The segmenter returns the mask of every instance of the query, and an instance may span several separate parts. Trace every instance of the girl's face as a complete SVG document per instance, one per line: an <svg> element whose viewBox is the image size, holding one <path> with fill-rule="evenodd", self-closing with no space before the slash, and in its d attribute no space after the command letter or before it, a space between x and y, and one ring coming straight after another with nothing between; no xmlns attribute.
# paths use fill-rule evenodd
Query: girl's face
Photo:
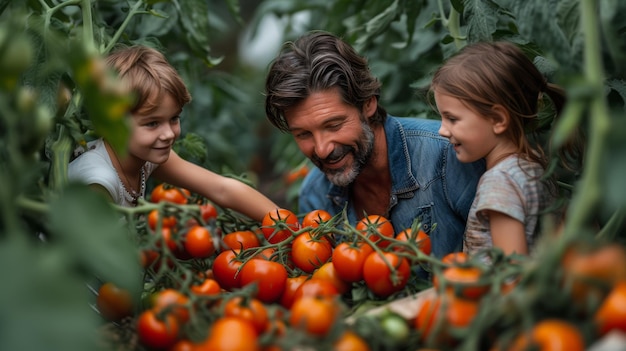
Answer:
<svg viewBox="0 0 626 351"><path fill-rule="evenodd" d="M510 150L510 144L502 136L498 135L495 122L492 118L488 118L478 114L457 98L435 91L434 98L441 117L442 123L438 133L442 136L448 138L450 142L453 146L459 161L466 163L473 162L483 158L487 160L487 168L491 168L499 158L504 150Z"/></svg>
<svg viewBox="0 0 626 351"><path fill-rule="evenodd" d="M128 146L129 156L139 159L142 163L147 161L157 164L162 164L169 158L170 152L175 141L179 136L181 132L180 123L180 116L181 110L178 105L170 94L164 94L157 109L147 114L134 114L131 119L131 134Z"/></svg>

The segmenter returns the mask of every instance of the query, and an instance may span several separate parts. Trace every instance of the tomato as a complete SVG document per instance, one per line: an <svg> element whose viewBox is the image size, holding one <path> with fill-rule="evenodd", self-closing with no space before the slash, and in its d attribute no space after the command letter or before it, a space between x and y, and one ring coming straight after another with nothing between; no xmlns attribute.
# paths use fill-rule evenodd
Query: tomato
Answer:
<svg viewBox="0 0 626 351"><path fill-rule="evenodd" d="M159 254L159 253L153 250L142 250L140 254L141 256L140 255L141 264L143 268L148 268L152 266L158 259L160 255Z"/></svg>
<svg viewBox="0 0 626 351"><path fill-rule="evenodd" d="M430 255L432 246L430 236L420 229L417 233L413 233L410 228L399 233L396 238L401 241L407 242L412 241L419 249L422 252L426 255ZM401 247L397 247L396 250L400 251L411 252L408 248Z"/></svg>
<svg viewBox="0 0 626 351"><path fill-rule="evenodd" d="M191 257L198 258L207 258L215 252L215 247L212 235L207 227L197 225L193 225L186 233L184 239L184 246L185 250Z"/></svg>
<svg viewBox="0 0 626 351"><path fill-rule="evenodd" d="M198 284L194 284L190 286L190 291L196 295L205 296L210 296L219 294L221 292L221 288L219 284L215 279L210 278L206 278Z"/></svg>
<svg viewBox="0 0 626 351"><path fill-rule="evenodd" d="M387 218L379 215L370 215L359 220L355 226L355 229L358 230L368 237L372 242L376 243L379 247L384 248L388 246L390 242L381 238L386 237L394 237L394 231L393 226Z"/></svg>
<svg viewBox="0 0 626 351"><path fill-rule="evenodd" d="M302 222L302 226L303 228L307 227L316 228L321 224L328 222L332 219L332 215L328 212L324 210L318 209L309 212L303 217Z"/></svg>
<svg viewBox="0 0 626 351"><path fill-rule="evenodd" d="M564 272L564 276L566 288L570 288L572 297L577 301L585 303L589 299L601 300L608 292L607 287L612 286L619 281L626 280L626 249L618 243L595 246L591 243L582 242L574 244L567 249L562 258L561 262Z"/></svg>
<svg viewBox="0 0 626 351"><path fill-rule="evenodd" d="M307 165L303 165L290 171L285 175L285 180L288 185L292 184L298 180L305 178L309 171L309 169Z"/></svg>
<svg viewBox="0 0 626 351"><path fill-rule="evenodd" d="M163 201L179 204L187 204L188 198L191 194L188 190L171 186L161 183L154 187L151 193L150 202L157 203Z"/></svg>
<svg viewBox="0 0 626 351"><path fill-rule="evenodd" d="M243 265L240 273L241 277L241 287L246 286L253 283L257 284L256 298L266 303L272 303L278 301L284 291L288 274L286 268L281 264L277 262L260 259L251 259Z"/></svg>
<svg viewBox="0 0 626 351"><path fill-rule="evenodd" d="M256 233L252 231L248 230L243 230L241 231L234 231L227 234L223 236L222 240L226 248L235 249L239 249L244 250L249 248L260 247L261 243Z"/></svg>
<svg viewBox="0 0 626 351"><path fill-rule="evenodd" d="M218 215L218 213L216 207L211 203L206 202L208 203L201 204L200 207L200 215L202 219L206 222L217 219Z"/></svg>
<svg viewBox="0 0 626 351"><path fill-rule="evenodd" d="M405 258L401 258L396 254L389 252L383 252L383 256L376 252L372 252L366 259L364 266L364 279L367 287L375 294L380 297L387 297L405 287L408 282L410 274L410 266ZM386 259L393 269L393 272L384 260Z"/></svg>
<svg viewBox="0 0 626 351"><path fill-rule="evenodd" d="M272 210L263 217L261 231L268 242L275 244L286 240L292 236L293 232L299 230L299 222L297 216L290 210L279 208L280 209Z"/></svg>
<svg viewBox="0 0 626 351"><path fill-rule="evenodd" d="M183 323L189 321L189 298L181 292L172 288L167 288L156 293L155 294L152 300L153 305L152 307L155 312L168 311L177 318L179 322Z"/></svg>
<svg viewBox="0 0 626 351"><path fill-rule="evenodd" d="M195 349L195 344L191 341L187 339L180 339L167 351L194 351Z"/></svg>
<svg viewBox="0 0 626 351"><path fill-rule="evenodd" d="M153 209L155 210L150 211L148 215L148 227L155 231L158 226L159 221L161 221L161 226L163 227L172 228L176 226L177 220L175 216L162 216L157 209Z"/></svg>
<svg viewBox="0 0 626 351"><path fill-rule="evenodd" d="M336 271L335 266L330 262L326 262L313 273L312 278L317 279L327 280L333 284L339 293L339 294L343 294L349 291L351 287L350 283L342 280L338 275Z"/></svg>
<svg viewBox="0 0 626 351"><path fill-rule="evenodd" d="M295 237L292 243L292 260L296 267L307 273L311 273L317 268L329 260L332 254L332 247L330 241L325 237L314 238L310 232L305 232Z"/></svg>
<svg viewBox="0 0 626 351"><path fill-rule="evenodd" d="M514 340L513 345L507 350L512 351L532 350L547 351L580 351L585 350L585 343L581 333L573 324L564 320L554 319L546 319L540 321L533 326L529 333L523 333Z"/></svg>
<svg viewBox="0 0 626 351"><path fill-rule="evenodd" d="M598 327L599 335L602 336L613 330L619 330L626 333L626 279L615 284L611 291L603 301L594 316L594 320Z"/></svg>
<svg viewBox="0 0 626 351"><path fill-rule="evenodd" d="M237 257L238 250L228 250L219 253L213 262L212 271L215 279L223 289L230 291L241 287L241 276L239 270L243 263Z"/></svg>
<svg viewBox="0 0 626 351"><path fill-rule="evenodd" d="M446 283L445 291L456 295L460 297L472 299L479 299L489 291L490 287L489 283L480 281L483 274L481 269L476 267L464 266L452 266L444 269L441 275ZM442 283L439 276L433 274L433 285L437 291L440 288Z"/></svg>
<svg viewBox="0 0 626 351"><path fill-rule="evenodd" d="M326 280L322 279L311 278L303 282L296 290L294 294L294 302L300 299L305 297L326 298L334 298L339 296L339 292L336 288L331 281Z"/></svg>
<svg viewBox="0 0 626 351"><path fill-rule="evenodd" d="M451 336L448 328L462 328L467 327L471 324L478 312L479 305L478 301L459 298L453 295L433 295L426 298L423 302L414 321L415 327L419 332L423 341L428 338L432 340L449 340ZM439 318L443 318L443 321L438 321Z"/></svg>
<svg viewBox="0 0 626 351"><path fill-rule="evenodd" d="M237 317L245 320L251 323L258 335L260 335L269 327L269 318L267 310L264 304L260 300L253 298L248 298L244 300L244 298L240 296L235 296L226 302L224 308L224 316L231 317Z"/></svg>
<svg viewBox="0 0 626 351"><path fill-rule="evenodd" d="M468 261L469 260L469 256L464 252L453 252L448 254L447 254L441 259L442 263L448 265L456 265L464 263Z"/></svg>
<svg viewBox="0 0 626 351"><path fill-rule="evenodd" d="M215 321L211 327L208 338L205 341L198 344L194 350L198 351L260 351L257 333L252 325L247 321L243 319L235 317L222 317Z"/></svg>
<svg viewBox="0 0 626 351"><path fill-rule="evenodd" d="M357 246L344 242L337 245L333 251L331 261L339 278L347 282L357 282L363 280L363 269L366 258L373 252L372 247L366 244L361 244Z"/></svg>
<svg viewBox="0 0 626 351"><path fill-rule="evenodd" d="M300 286L309 278L305 275L299 275L301 276L289 277L287 278L285 288L282 295L281 294L280 304L284 307L288 309L291 307L295 298L295 293Z"/></svg>
<svg viewBox="0 0 626 351"><path fill-rule="evenodd" d="M125 317L132 315L133 311L133 300L129 291L118 287L114 284L110 282L102 284L98 290L98 294L96 302L99 313L106 319L112 321L117 321Z"/></svg>
<svg viewBox="0 0 626 351"><path fill-rule="evenodd" d="M340 337L333 343L333 347L332 351L369 351L370 349L368 345L363 338L354 332L349 330L344 331Z"/></svg>
<svg viewBox="0 0 626 351"><path fill-rule="evenodd" d="M149 309L141 313L137 320L137 333L139 341L144 345L151 348L160 349L165 349L171 347L178 341L179 328L178 320L171 314L165 314L162 321L158 318L157 313L153 310Z"/></svg>
<svg viewBox="0 0 626 351"><path fill-rule="evenodd" d="M267 260L271 260L276 251L276 248L272 247L268 247L266 248L261 250L256 253L255 254L252 258L255 258Z"/></svg>
<svg viewBox="0 0 626 351"><path fill-rule="evenodd" d="M385 334L386 337L396 343L404 342L409 338L411 331L409 326L406 320L398 314L389 311L382 316L380 321L380 325Z"/></svg>
<svg viewBox="0 0 626 351"><path fill-rule="evenodd" d="M324 298L318 298L306 296L296 300L293 304L290 310L289 323L295 328L301 329L312 335L321 336L325 336L331 329L335 322L338 312L339 306L330 299Z"/></svg>

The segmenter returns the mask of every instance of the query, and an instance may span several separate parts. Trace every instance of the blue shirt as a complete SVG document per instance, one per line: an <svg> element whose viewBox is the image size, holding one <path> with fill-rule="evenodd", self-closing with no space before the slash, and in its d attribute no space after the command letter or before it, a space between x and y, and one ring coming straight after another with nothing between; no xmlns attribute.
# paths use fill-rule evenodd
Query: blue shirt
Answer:
<svg viewBox="0 0 626 351"><path fill-rule="evenodd" d="M448 253L462 250L464 232L469 210L474 197L478 181L485 168L484 160L465 164L458 161L454 150L447 138L441 137L438 133L440 121L436 120L413 118L401 118L389 116L384 125L388 146L388 157L392 183L389 218L394 227L396 234L410 227L416 218L420 218L423 230L430 235L433 255L440 258ZM350 203L350 187L341 187L333 185L319 169L314 168L303 181L299 197L299 211L305 213L318 209L323 209L334 215L340 213L346 207L348 219L351 225L356 225L357 219L354 207Z"/></svg>

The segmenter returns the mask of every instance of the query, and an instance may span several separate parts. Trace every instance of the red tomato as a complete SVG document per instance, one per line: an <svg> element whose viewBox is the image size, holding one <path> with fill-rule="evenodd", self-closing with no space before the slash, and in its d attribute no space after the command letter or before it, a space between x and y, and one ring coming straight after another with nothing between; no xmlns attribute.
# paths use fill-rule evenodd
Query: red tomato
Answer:
<svg viewBox="0 0 626 351"><path fill-rule="evenodd" d="M195 351L261 351L257 334L251 323L243 319L235 317L223 317L215 321L211 327L208 338L195 347Z"/></svg>
<svg viewBox="0 0 626 351"><path fill-rule="evenodd" d="M240 296L235 296L226 302L224 306L224 317L235 317L243 319L251 323L259 336L269 327L269 318L267 310L264 304L260 300L253 298L248 298L245 300Z"/></svg>
<svg viewBox="0 0 626 351"><path fill-rule="evenodd" d="M295 237L292 243L292 260L296 267L307 273L311 273L317 268L329 260L332 254L332 247L330 242L326 237L314 238L310 232L305 232Z"/></svg>
<svg viewBox="0 0 626 351"><path fill-rule="evenodd" d="M188 198L191 194L188 190L180 188L170 186L163 183L159 183L152 191L151 194L150 201L156 203L163 201L170 202L178 204L187 204Z"/></svg>
<svg viewBox="0 0 626 351"><path fill-rule="evenodd" d="M290 314L289 323L294 327L305 331L310 334L318 336L325 336L331 329L335 322L338 312L339 306L330 299L310 297L305 297L296 300L290 310Z"/></svg>
<svg viewBox="0 0 626 351"><path fill-rule="evenodd" d="M417 233L413 233L410 228L399 233L396 238L401 241L407 242L412 241L419 249L422 252L426 255L430 255L431 251L431 240L429 236L423 230L419 230ZM396 250L401 251L411 251L407 248L401 247L397 247Z"/></svg>
<svg viewBox="0 0 626 351"><path fill-rule="evenodd" d="M218 254L213 263L213 267L212 269L215 279L223 289L230 291L241 287L241 275L238 271L242 264L242 262L237 257L238 250L227 250Z"/></svg>
<svg viewBox="0 0 626 351"><path fill-rule="evenodd" d="M350 283L343 280L339 277L337 273L334 265L330 262L326 262L313 273L312 278L317 279L327 280L331 282L336 288L341 295L349 291L351 287Z"/></svg>
<svg viewBox="0 0 626 351"><path fill-rule="evenodd" d="M241 279L241 287L246 286L253 283L257 284L256 298L266 303L272 303L278 301L285 289L286 281L288 276L286 268L281 264L277 262L260 259L251 259L243 265L240 273Z"/></svg>
<svg viewBox="0 0 626 351"><path fill-rule="evenodd" d="M244 230L240 231L235 231L225 234L222 239L226 249L239 249L244 250L249 248L260 247L261 243L257 234L252 231L248 230Z"/></svg>
<svg viewBox="0 0 626 351"><path fill-rule="evenodd" d="M100 314L106 319L112 321L116 321L133 314L133 300L131 294L127 290L117 287L114 283L106 282L99 288L96 303Z"/></svg>
<svg viewBox="0 0 626 351"><path fill-rule="evenodd" d="M179 322L183 323L189 321L189 298L181 292L172 288L168 288L155 293L155 294L152 300L153 305L152 308L156 313L166 310L171 314L177 318Z"/></svg>
<svg viewBox="0 0 626 351"><path fill-rule="evenodd" d="M596 312L594 318L599 330L599 335L603 336L613 330L618 330L622 332L626 332L626 279L615 284L607 297L603 301L601 305Z"/></svg>
<svg viewBox="0 0 626 351"><path fill-rule="evenodd" d="M309 278L305 275L301 275L299 276L291 277L287 277L285 289L282 295L281 294L280 304L284 307L288 309L291 307L295 298L295 293L300 286Z"/></svg>
<svg viewBox="0 0 626 351"><path fill-rule="evenodd" d="M447 265L456 265L467 262L469 260L469 256L466 253L462 252L451 252L453 253L446 254L442 259L442 263L446 264Z"/></svg>
<svg viewBox="0 0 626 351"><path fill-rule="evenodd" d="M452 295L432 295L424 300L414 321L415 327L419 332L422 339L430 338L432 333L437 333L432 340L448 340L452 337L451 328L464 328L471 324L478 312L479 304L476 300L468 300L456 297ZM444 318L439 324L439 318Z"/></svg>
<svg viewBox="0 0 626 351"><path fill-rule="evenodd" d="M357 246L344 242L337 245L333 251L331 261L338 276L343 280L347 282L357 282L363 280L363 269L366 258L373 252L372 247L366 244L361 244Z"/></svg>
<svg viewBox="0 0 626 351"><path fill-rule="evenodd" d="M328 212L324 210L319 209L308 212L303 218L302 221L302 228L308 227L317 228L321 224L328 222L332 219L332 215Z"/></svg>
<svg viewBox="0 0 626 351"><path fill-rule="evenodd" d="M221 292L221 288L218 282L214 279L210 278L207 278L198 284L194 284L190 286L190 291L196 295L205 296L217 295Z"/></svg>
<svg viewBox="0 0 626 351"><path fill-rule="evenodd" d="M140 314L137 320L137 334L140 342L145 346L157 349L166 349L172 346L178 341L179 327L177 319L171 314L165 314L163 320L157 319L157 313L153 310L146 310Z"/></svg>
<svg viewBox="0 0 626 351"><path fill-rule="evenodd" d="M205 222L209 222L210 220L214 220L218 217L218 213L216 207L211 203L206 202L208 203L201 204L200 207L200 213L201 217Z"/></svg>
<svg viewBox="0 0 626 351"><path fill-rule="evenodd" d="M380 297L386 297L404 288L408 282L410 274L410 266L405 258L401 258L394 253L386 252L382 256L376 252L372 252L367 258L364 264L364 279L367 286L373 293ZM394 270L393 272L382 257L386 259ZM396 280L392 279L395 275Z"/></svg>
<svg viewBox="0 0 626 351"><path fill-rule="evenodd" d="M479 299L489 291L490 287L489 283L480 281L483 275L482 270L476 267L466 266L453 266L449 267L446 267L441 274L447 284L445 290L450 293L458 295L460 297L471 299ZM433 285L437 291L442 284L438 275L433 275Z"/></svg>
<svg viewBox="0 0 626 351"><path fill-rule="evenodd" d="M195 225L188 230L185 236L184 245L186 251L191 257L198 258L206 258L210 256L215 252L215 248L212 236L210 232L205 226Z"/></svg>
<svg viewBox="0 0 626 351"><path fill-rule="evenodd" d="M303 282L296 290L293 297L294 301L296 301L304 297L325 298L331 298L337 297L340 293L331 281L323 279L316 278L312 278Z"/></svg>
<svg viewBox="0 0 626 351"><path fill-rule="evenodd" d="M378 215L370 215L363 218L357 222L355 229L360 231L369 238L372 242L376 243L379 247L384 248L388 246L390 242L386 240L382 240L382 237L394 237L394 230L393 226L390 221L386 218L382 216Z"/></svg>
<svg viewBox="0 0 626 351"><path fill-rule="evenodd" d="M261 231L268 242L275 244L286 240L292 236L293 232L299 230L299 224L297 216L290 210L279 208L280 209L272 210L263 217Z"/></svg>

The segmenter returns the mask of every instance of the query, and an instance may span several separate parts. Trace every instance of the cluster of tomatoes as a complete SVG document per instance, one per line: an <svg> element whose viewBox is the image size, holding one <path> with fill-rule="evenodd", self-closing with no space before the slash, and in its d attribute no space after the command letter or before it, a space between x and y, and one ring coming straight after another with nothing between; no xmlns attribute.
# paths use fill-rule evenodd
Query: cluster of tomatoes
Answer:
<svg viewBox="0 0 626 351"><path fill-rule="evenodd" d="M383 216L367 216L355 226L340 229L337 218L322 210L311 211L300 218L288 209L277 209L268 213L260 224L225 230L216 208L206 201L198 201L186 190L160 184L153 190L145 217L146 234L141 242L141 255L147 278L144 297L138 307L129 294L109 283L102 286L98 306L104 318L115 321L125 317L133 317L137 337L142 346L152 349L185 350L275 350L305 345L325 345L329 348L363 350L369 349L366 339L343 322L349 307L343 298L351 296L351 290L357 285L368 290L373 297L384 299L403 291L406 287L417 259L430 257L430 238L423 231L408 229L395 237L392 224Z"/></svg>

